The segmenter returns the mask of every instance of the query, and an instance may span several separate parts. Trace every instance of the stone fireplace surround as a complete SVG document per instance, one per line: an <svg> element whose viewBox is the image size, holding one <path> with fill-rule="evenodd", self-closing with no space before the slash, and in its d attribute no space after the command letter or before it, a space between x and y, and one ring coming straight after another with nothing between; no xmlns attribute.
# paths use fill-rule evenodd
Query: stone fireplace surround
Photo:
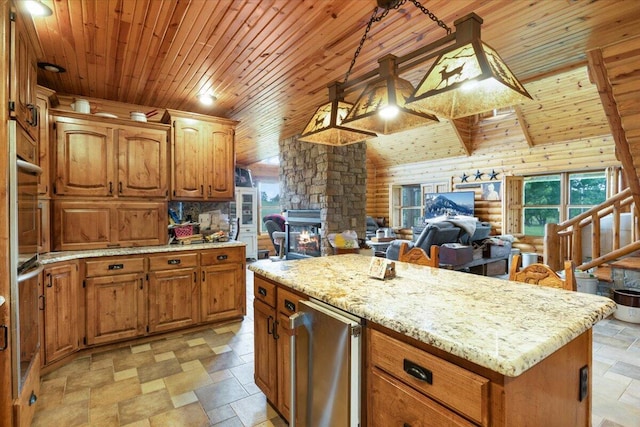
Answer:
<svg viewBox="0 0 640 427"><path fill-rule="evenodd" d="M321 209L322 236L322 256L334 254L326 235L333 233L339 233L346 230L355 230L360 238L365 239L366 221L366 142L358 143L339 147L298 141L296 136L279 142L280 160L279 168L281 205L282 209Z"/></svg>

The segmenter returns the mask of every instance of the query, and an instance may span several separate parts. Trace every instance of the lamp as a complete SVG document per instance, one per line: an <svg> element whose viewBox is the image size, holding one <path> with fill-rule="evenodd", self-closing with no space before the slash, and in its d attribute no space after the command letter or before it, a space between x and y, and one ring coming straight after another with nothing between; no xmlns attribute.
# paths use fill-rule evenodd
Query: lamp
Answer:
<svg viewBox="0 0 640 427"><path fill-rule="evenodd" d="M410 82L397 76L396 56L392 55L386 55L378 60L380 79L372 82L367 85L345 119L343 123L354 128L384 134L390 134L439 121L436 116L420 109L406 104L406 100L414 93L414 87Z"/></svg>
<svg viewBox="0 0 640 427"><path fill-rule="evenodd" d="M23 3L25 7L31 16L38 16L42 17L51 16L53 13L52 9L43 3L42 0L24 0Z"/></svg>
<svg viewBox="0 0 640 427"><path fill-rule="evenodd" d="M329 102L320 106L316 111L304 129L302 134L297 140L308 142L339 146L346 145L362 141L368 138L378 136L374 133L349 128L341 125L343 121L354 104L343 101L344 97L342 84L338 82L334 82L328 86L329 92Z"/></svg>
<svg viewBox="0 0 640 427"><path fill-rule="evenodd" d="M452 119L471 115L519 103L531 97L500 57L497 52L480 40L480 26L483 21L478 15L472 13L454 22L456 29L456 43L449 49L440 55L408 101L409 106L423 108L440 116Z"/></svg>

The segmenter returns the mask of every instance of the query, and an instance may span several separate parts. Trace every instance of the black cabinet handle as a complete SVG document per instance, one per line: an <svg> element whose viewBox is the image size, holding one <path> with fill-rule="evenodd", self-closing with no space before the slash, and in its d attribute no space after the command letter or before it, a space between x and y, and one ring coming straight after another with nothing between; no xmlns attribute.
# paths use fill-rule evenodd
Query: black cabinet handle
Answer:
<svg viewBox="0 0 640 427"><path fill-rule="evenodd" d="M208 195L211 196L212 196L212 187L210 184L208 187Z"/></svg>
<svg viewBox="0 0 640 427"><path fill-rule="evenodd" d="M403 368L406 373L421 381L427 382L429 384L433 384L433 376L431 371L412 362L404 358L404 363Z"/></svg>
<svg viewBox="0 0 640 427"><path fill-rule="evenodd" d="M50 273L48 273L47 276L48 281L47 282L46 287L51 288L53 287L52 278Z"/></svg>
<svg viewBox="0 0 640 427"><path fill-rule="evenodd" d="M197 274L194 270L193 277L194 275L194 283L197 283Z"/></svg>
<svg viewBox="0 0 640 427"><path fill-rule="evenodd" d="M273 319L272 315L267 318L267 331L268 335L271 335L272 333L272 329L271 322Z"/></svg>
<svg viewBox="0 0 640 427"><path fill-rule="evenodd" d="M259 285L258 289L258 293L261 295L266 297L267 295L267 291L264 287L260 287Z"/></svg>
<svg viewBox="0 0 640 427"><path fill-rule="evenodd" d="M285 308L290 311L295 312L296 308L295 304L289 300L285 299L284 304Z"/></svg>
<svg viewBox="0 0 640 427"><path fill-rule="evenodd" d="M0 348L0 351L3 351L7 349L8 345L8 329L7 325L0 325L0 329L1 327L3 330L3 344Z"/></svg>
<svg viewBox="0 0 640 427"><path fill-rule="evenodd" d="M140 288L142 291L143 287L143 280L141 277L140 282L140 286L139 290Z"/></svg>
<svg viewBox="0 0 640 427"><path fill-rule="evenodd" d="M179 259L171 259L167 261L169 265L179 265L181 262L181 260Z"/></svg>
<svg viewBox="0 0 640 427"><path fill-rule="evenodd" d="M123 191L123 186L121 180L118 184L119 193L122 193Z"/></svg>
<svg viewBox="0 0 640 427"><path fill-rule="evenodd" d="M108 266L108 270L120 270L124 268L124 264L120 263L121 264L111 264Z"/></svg>
<svg viewBox="0 0 640 427"><path fill-rule="evenodd" d="M39 297L39 301L42 303L39 306L39 310L42 311L44 311L45 307L45 297L44 295L40 295Z"/></svg>
<svg viewBox="0 0 640 427"><path fill-rule="evenodd" d="M110 180L109 185L109 194L112 194L113 192L113 184Z"/></svg>
<svg viewBox="0 0 640 427"><path fill-rule="evenodd" d="M217 260L222 261L228 259L228 255L224 254L223 255L219 255L217 256Z"/></svg>
<svg viewBox="0 0 640 427"><path fill-rule="evenodd" d="M29 120L26 120L28 124L34 127L38 127L38 110L35 104L27 104L27 108L29 111L31 116Z"/></svg>
<svg viewBox="0 0 640 427"><path fill-rule="evenodd" d="M201 185L201 192L200 190L201 195L204 195L204 187L205 186Z"/></svg>
<svg viewBox="0 0 640 427"><path fill-rule="evenodd" d="M279 336L277 332L277 327L279 323L278 321L274 321L273 326L273 337L275 340L279 339Z"/></svg>

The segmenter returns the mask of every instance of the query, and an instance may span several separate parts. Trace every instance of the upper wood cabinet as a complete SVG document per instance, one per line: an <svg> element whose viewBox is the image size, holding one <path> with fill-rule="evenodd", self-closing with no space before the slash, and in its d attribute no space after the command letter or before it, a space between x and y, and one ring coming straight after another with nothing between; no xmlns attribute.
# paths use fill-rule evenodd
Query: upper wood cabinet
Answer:
<svg viewBox="0 0 640 427"><path fill-rule="evenodd" d="M234 174L235 168L235 158L234 135L237 122L209 116L187 113L167 109L162 121L173 125L173 135L171 148L172 158L172 199L179 200L200 200L223 201L232 200L234 196L235 182Z"/></svg>
<svg viewBox="0 0 640 427"><path fill-rule="evenodd" d="M17 7L12 7L10 14L11 25L10 66L10 113L27 131L31 137L37 140L38 136L38 114L36 102L37 70L37 59L39 52L39 43L32 38L35 34L32 22L24 17Z"/></svg>
<svg viewBox="0 0 640 427"><path fill-rule="evenodd" d="M50 152L50 134L49 130L50 125L49 116L49 97L56 92L38 85L37 92L37 104L39 117L38 124L38 164L43 172L39 175L38 182L38 192L41 196L46 197L50 196L50 161L51 157Z"/></svg>
<svg viewBox="0 0 640 427"><path fill-rule="evenodd" d="M141 123L135 127L114 119L99 119L83 120L82 115L66 112L57 112L54 118L55 170L53 192L55 196L110 197L168 198L168 147L167 143L168 127L160 124Z"/></svg>

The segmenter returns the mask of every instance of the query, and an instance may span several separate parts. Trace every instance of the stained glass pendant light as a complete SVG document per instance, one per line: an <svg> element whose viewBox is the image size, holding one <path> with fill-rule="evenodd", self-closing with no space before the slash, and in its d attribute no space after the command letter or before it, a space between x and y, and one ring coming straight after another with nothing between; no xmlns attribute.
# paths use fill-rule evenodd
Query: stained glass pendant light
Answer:
<svg viewBox="0 0 640 427"><path fill-rule="evenodd" d="M368 84L363 91L345 119L343 123L347 126L358 129L375 132L381 134L390 134L439 121L436 116L427 112L416 106L407 105L406 101L414 93L414 86L408 81L397 76L396 56L392 55L386 55L378 60L380 78Z"/></svg>
<svg viewBox="0 0 640 427"><path fill-rule="evenodd" d="M334 82L328 86L329 90L329 102L320 106L316 111L304 129L298 140L307 142L341 146L363 141L370 138L378 136L374 133L350 128L341 125L347 115L353 104L344 101L342 86L339 82Z"/></svg>
<svg viewBox="0 0 640 427"><path fill-rule="evenodd" d="M478 15L472 13L454 22L456 29L456 42L451 48L440 55L408 101L410 107L427 109L440 117L453 119L467 116L520 103L532 98L503 61L496 51L480 40L480 27L483 21Z"/></svg>

